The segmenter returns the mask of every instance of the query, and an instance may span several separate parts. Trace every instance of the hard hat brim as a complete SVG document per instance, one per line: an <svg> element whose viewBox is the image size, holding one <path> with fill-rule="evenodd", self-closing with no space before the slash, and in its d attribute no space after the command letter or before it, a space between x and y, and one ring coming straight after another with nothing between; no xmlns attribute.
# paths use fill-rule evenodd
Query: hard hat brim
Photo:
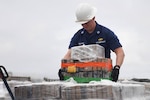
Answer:
<svg viewBox="0 0 150 100"><path fill-rule="evenodd" d="M79 24L84 24L88 22L89 21L91 20L87 20L85 21L74 21Z"/></svg>

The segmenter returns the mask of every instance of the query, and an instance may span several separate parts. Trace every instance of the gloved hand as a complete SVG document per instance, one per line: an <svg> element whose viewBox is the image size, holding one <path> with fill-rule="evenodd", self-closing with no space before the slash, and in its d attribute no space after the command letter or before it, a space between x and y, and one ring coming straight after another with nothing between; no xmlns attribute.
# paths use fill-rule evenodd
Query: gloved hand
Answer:
<svg viewBox="0 0 150 100"><path fill-rule="evenodd" d="M115 65L112 71L111 78L112 76L112 81L117 82L119 76L119 72L120 66L116 65L116 67Z"/></svg>
<svg viewBox="0 0 150 100"><path fill-rule="evenodd" d="M64 75L63 77L62 70L60 68L58 74L60 80L64 80Z"/></svg>

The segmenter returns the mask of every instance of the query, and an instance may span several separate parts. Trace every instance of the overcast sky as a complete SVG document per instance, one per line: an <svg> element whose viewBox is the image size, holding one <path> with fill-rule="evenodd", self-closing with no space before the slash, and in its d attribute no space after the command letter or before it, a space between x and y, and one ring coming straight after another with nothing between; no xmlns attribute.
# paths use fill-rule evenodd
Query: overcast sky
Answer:
<svg viewBox="0 0 150 100"><path fill-rule="evenodd" d="M90 3L96 7L97 7L98 11L96 15L96 21L100 24L105 26L114 31L120 40L122 44L126 54L124 63L120 71L120 78L131 78L135 77L139 78L150 78L150 46L149 42L150 32L150 0L94 0L0 0L0 64L6 67L9 72L13 72L14 75L24 75L38 77L58 78L57 74L59 67L60 69L61 60L67 51L70 40L73 35L77 30L81 28L80 24L75 23L75 10L78 4L82 2ZM115 61L115 56L116 55L112 54L113 61Z"/></svg>

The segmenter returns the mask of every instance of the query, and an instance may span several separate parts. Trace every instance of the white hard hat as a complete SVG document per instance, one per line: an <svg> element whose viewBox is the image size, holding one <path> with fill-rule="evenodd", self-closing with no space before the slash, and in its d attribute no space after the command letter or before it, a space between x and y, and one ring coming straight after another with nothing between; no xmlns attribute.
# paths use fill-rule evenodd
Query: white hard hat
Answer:
<svg viewBox="0 0 150 100"><path fill-rule="evenodd" d="M82 3L80 4L79 4L76 10L76 22L82 24L87 23L89 21L96 15L97 9L91 5L86 3Z"/></svg>

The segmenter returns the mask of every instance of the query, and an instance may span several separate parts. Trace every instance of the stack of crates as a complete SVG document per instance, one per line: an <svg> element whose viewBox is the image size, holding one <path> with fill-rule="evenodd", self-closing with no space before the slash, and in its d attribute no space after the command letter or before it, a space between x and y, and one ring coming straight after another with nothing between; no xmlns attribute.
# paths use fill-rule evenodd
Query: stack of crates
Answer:
<svg viewBox="0 0 150 100"><path fill-rule="evenodd" d="M61 62L61 67L62 73L64 77L65 80L69 79L70 77L75 78L73 79L79 83L86 83L92 81L100 81L102 79L109 79L110 81L111 77L112 65L112 60L104 57L105 53L104 52L104 48L99 45L88 45L84 46L80 46L74 47L71 49L71 59L69 60L63 59Z"/></svg>

